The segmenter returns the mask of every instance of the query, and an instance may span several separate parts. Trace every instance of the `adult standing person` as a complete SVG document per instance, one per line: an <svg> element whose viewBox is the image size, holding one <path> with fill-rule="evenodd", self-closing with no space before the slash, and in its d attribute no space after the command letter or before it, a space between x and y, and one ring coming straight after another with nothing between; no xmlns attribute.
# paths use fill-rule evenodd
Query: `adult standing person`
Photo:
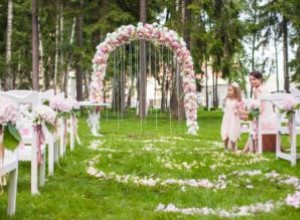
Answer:
<svg viewBox="0 0 300 220"><path fill-rule="evenodd" d="M262 129L266 130L274 130L274 134L263 134L262 137L262 143L263 151L275 151L276 149L276 133L275 135L276 127L276 116L272 107L271 103L265 102L261 102L262 98L267 96L271 93L264 87L263 82L263 78L262 74L258 71L253 71L249 73L249 79L251 86L253 90L253 99L259 101L260 105L260 115L259 115L261 122ZM253 124L253 128L255 132L254 137L254 142L253 144L254 148L254 152L258 152L258 145L257 147L258 139L257 131L258 126L258 122L254 120ZM245 153L250 151L250 141L249 139L243 150Z"/></svg>

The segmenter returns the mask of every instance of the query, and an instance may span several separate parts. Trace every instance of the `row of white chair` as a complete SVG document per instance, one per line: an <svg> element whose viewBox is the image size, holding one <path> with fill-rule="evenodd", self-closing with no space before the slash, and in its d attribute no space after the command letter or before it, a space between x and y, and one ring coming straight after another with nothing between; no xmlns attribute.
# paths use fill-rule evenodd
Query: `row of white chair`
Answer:
<svg viewBox="0 0 300 220"><path fill-rule="evenodd" d="M22 141L22 145L14 152L5 151L5 158L0 169L0 177L9 174L9 190L8 207L7 212L9 216L15 214L18 171L18 161L31 161L31 193L34 195L39 193L37 185L44 186L45 182L45 170L46 162L45 158L46 152L46 144L48 147L48 174L53 176L55 163L59 158L59 156L63 156L66 151L67 142L66 137L68 131L70 135L70 146L73 151L75 143L74 119L61 118L59 122L59 129L58 134L50 132L45 125L42 127L45 137L45 143L41 145L41 152L37 152L39 151L37 144L37 136L33 121L34 119L34 110L37 106L45 101L49 101L55 95L53 90L39 93L35 91L21 90L14 90L6 92L0 92L0 96L12 99L17 103L21 113L19 118L17 121L17 128L21 131ZM42 154L39 162L38 154L38 153ZM63 93L58 96L64 97Z"/></svg>
<svg viewBox="0 0 300 220"><path fill-rule="evenodd" d="M294 97L300 103L300 97L299 95L284 93L274 93L261 99L260 102L272 106L274 113L277 116L273 119L276 121L276 129L265 129L262 125L263 122L262 117L258 116L257 123L258 123L257 132L257 143L258 153L263 153L264 146L263 145L263 135L276 135L276 158L284 159L290 161L292 166L296 165L296 161L300 158L300 154L297 154L297 137L300 133L300 125L299 121L300 113L297 109L292 115L290 119L287 119L286 113L281 111L283 102L286 98L290 97ZM250 151L252 150L251 145L253 148L254 138L254 134L251 122L247 121L243 121L241 124L242 133L248 133L250 141ZM290 144L290 149L283 152L282 149L282 138L283 134L289 136ZM247 99L246 103L250 101Z"/></svg>

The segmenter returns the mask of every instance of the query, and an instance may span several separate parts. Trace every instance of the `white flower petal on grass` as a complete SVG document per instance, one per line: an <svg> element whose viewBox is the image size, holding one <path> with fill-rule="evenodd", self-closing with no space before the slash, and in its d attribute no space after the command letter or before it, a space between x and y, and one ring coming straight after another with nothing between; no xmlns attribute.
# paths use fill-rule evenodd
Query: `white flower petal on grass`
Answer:
<svg viewBox="0 0 300 220"><path fill-rule="evenodd" d="M298 191L297 191L292 195L290 195L290 194L286 197L285 202L288 206L292 206L296 208L299 208L300 206L300 192Z"/></svg>
<svg viewBox="0 0 300 220"><path fill-rule="evenodd" d="M255 188L254 187L253 185L246 185L246 188L251 189Z"/></svg>
<svg viewBox="0 0 300 220"><path fill-rule="evenodd" d="M214 215L220 217L232 218L235 217L240 217L252 215L259 213L265 213L272 212L276 207L280 207L282 204L281 202L273 203L272 201L268 201L264 203L258 203L246 206L234 207L233 208L228 210L222 209L214 209L206 207L198 208L193 207L191 208L180 208L171 203L172 204L165 205L160 203L155 210L157 212L171 212L180 213L186 215Z"/></svg>

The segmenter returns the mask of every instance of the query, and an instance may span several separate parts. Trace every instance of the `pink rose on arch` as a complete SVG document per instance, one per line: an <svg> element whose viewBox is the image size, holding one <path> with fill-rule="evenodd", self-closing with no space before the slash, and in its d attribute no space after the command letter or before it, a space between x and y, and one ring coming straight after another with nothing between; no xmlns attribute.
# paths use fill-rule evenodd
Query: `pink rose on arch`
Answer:
<svg viewBox="0 0 300 220"><path fill-rule="evenodd" d="M152 24L145 24L144 27L146 29L149 31L153 31L154 28Z"/></svg>
<svg viewBox="0 0 300 220"><path fill-rule="evenodd" d="M107 53L108 52L108 48L107 45L102 45L104 46L100 46L102 47L100 48L103 53Z"/></svg>
<svg viewBox="0 0 300 220"><path fill-rule="evenodd" d="M161 31L157 30L159 31L155 32L154 36L156 40L157 38L159 40L161 36Z"/></svg>
<svg viewBox="0 0 300 220"><path fill-rule="evenodd" d="M174 41L176 42L172 42L171 47L172 45L172 48L176 50L177 49L181 46L177 43L179 42Z"/></svg>
<svg viewBox="0 0 300 220"><path fill-rule="evenodd" d="M103 72L98 71L94 72L95 76L99 77L100 75L101 77L102 73Z"/></svg>

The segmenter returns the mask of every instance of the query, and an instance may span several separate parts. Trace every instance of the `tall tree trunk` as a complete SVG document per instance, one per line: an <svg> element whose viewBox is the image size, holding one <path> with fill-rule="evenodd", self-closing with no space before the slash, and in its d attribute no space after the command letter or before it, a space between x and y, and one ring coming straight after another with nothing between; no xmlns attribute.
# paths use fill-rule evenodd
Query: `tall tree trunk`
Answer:
<svg viewBox="0 0 300 220"><path fill-rule="evenodd" d="M116 111L119 111L120 109L120 82L119 78L117 74L115 74L113 78L112 87L113 87L112 90L113 94L112 95L112 109Z"/></svg>
<svg viewBox="0 0 300 220"><path fill-rule="evenodd" d="M11 49L12 31L13 12L13 2L12 0L8 0L8 6L7 19L7 23L6 42L6 74L4 80L4 90L8 90L12 88L12 83L11 64Z"/></svg>
<svg viewBox="0 0 300 220"><path fill-rule="evenodd" d="M169 102L168 96L169 98L169 89L170 85L169 87L170 82L169 84L170 81L167 76L166 79L166 91L165 89L166 93L165 98L166 96L165 103L165 108L168 109L169 109L168 100Z"/></svg>
<svg viewBox="0 0 300 220"><path fill-rule="evenodd" d="M39 43L38 24L38 0L32 0L32 89L38 91L39 89Z"/></svg>
<svg viewBox="0 0 300 220"><path fill-rule="evenodd" d="M184 33L184 39L186 43L188 49L190 49L190 27L192 19L191 18L192 16L191 11L188 7L192 2L192 0L184 0L184 13L183 17L184 23L183 21Z"/></svg>
<svg viewBox="0 0 300 220"><path fill-rule="evenodd" d="M214 108L215 104L215 95L216 97L215 90L215 73L213 69L212 74L212 100L213 102L212 103Z"/></svg>
<svg viewBox="0 0 300 220"><path fill-rule="evenodd" d="M283 62L284 70L284 88L285 92L289 93L289 76L288 59L288 31L287 27L288 25L288 21L286 17L284 15L283 17L282 25L283 37L283 58L284 64Z"/></svg>
<svg viewBox="0 0 300 220"><path fill-rule="evenodd" d="M183 36L186 43L188 49L190 49L190 41L191 43L190 36L190 26L192 21L191 16L191 10L187 8L192 2L192 0L183 0L182 3L182 23L184 28L183 29ZM177 119L182 122L185 118L184 99L183 89L182 84L182 77L179 73L179 76L174 78L179 82L174 82L178 86L178 90L176 94L177 95L176 100L177 105L173 105L174 110L173 108L172 110L173 112L177 112Z"/></svg>
<svg viewBox="0 0 300 220"><path fill-rule="evenodd" d="M141 75L139 87L139 114L140 118L145 118L146 116L147 106L147 84L146 55L146 45L145 40L141 40L140 43L141 48L140 49L140 69L141 69L140 73ZM140 0L140 21L145 24L146 22L146 0Z"/></svg>
<svg viewBox="0 0 300 220"><path fill-rule="evenodd" d="M89 86L88 78L87 74L85 74L83 75L84 83L84 88L85 96L83 97L88 98L89 96L89 88L88 84Z"/></svg>
<svg viewBox="0 0 300 220"><path fill-rule="evenodd" d="M251 55L251 71L254 71L255 69L256 62L255 61L256 42L257 36L257 31L254 31L253 35L252 33L252 38ZM254 11L253 13L254 21L255 26L257 23L257 15L258 17L257 10L257 0L254 0L252 3L252 7ZM253 93L253 89L251 86L250 91L250 96L251 98Z"/></svg>
<svg viewBox="0 0 300 220"><path fill-rule="evenodd" d="M256 40L256 34L255 32L252 36L252 40L251 53L251 70L252 72L255 68L255 52L256 48L255 50Z"/></svg>
<svg viewBox="0 0 300 220"><path fill-rule="evenodd" d="M63 69L64 71L63 65L64 67L64 57L63 48L64 34L63 36L64 30L64 24L63 7L63 2L64 1L60 0L60 5L59 14L60 22L59 37L60 35L59 44L59 67L60 79L61 79L59 84L59 88L64 91L64 83L63 83L64 78ZM65 93L65 97L67 97L67 93Z"/></svg>
<svg viewBox="0 0 300 220"><path fill-rule="evenodd" d="M252 39L251 54L251 71L255 70L255 57L256 45L257 31L254 31L252 35ZM254 25L258 24L257 23L257 0L253 0L251 6L253 10L253 13Z"/></svg>
<svg viewBox="0 0 300 220"><path fill-rule="evenodd" d="M18 54L18 62L17 73L19 77L21 74L21 53L19 49ZM16 86L17 77L14 77L13 82L13 89L14 89L18 88Z"/></svg>
<svg viewBox="0 0 300 220"><path fill-rule="evenodd" d="M81 64L81 55L80 55L76 65L76 84L77 96L77 100L79 101L83 100L83 91L82 87L83 79L83 74ZM79 14L77 19L76 20L76 35L77 47L81 49L82 49L83 43L83 36L82 32L83 20L83 11L82 13L83 0L81 0L80 3L80 14Z"/></svg>
<svg viewBox="0 0 300 220"><path fill-rule="evenodd" d="M68 90L67 92L68 84L68 75L71 68L70 64L72 60L72 55L69 51L67 58L67 62L65 67L64 80L63 78L64 86L63 84L64 89L63 89L65 94L67 94ZM73 24L72 25L70 37L69 44L70 46L73 45L75 32L76 23L76 19L74 16L73 20Z"/></svg>
<svg viewBox="0 0 300 220"><path fill-rule="evenodd" d="M275 60L276 76L276 87L278 93L279 91L279 79L278 64L278 53L277 42L278 38L277 40L277 35L274 31L274 39L275 55Z"/></svg>
<svg viewBox="0 0 300 220"><path fill-rule="evenodd" d="M42 36L40 24L40 19L37 21L39 21L38 25L39 35L39 52L40 56L39 63L39 74L41 77L41 81L45 83L42 84L44 84L42 89L46 89L45 90L49 89L49 87L48 83L46 83L47 74L45 73L44 62L44 49L43 47Z"/></svg>
<svg viewBox="0 0 300 220"><path fill-rule="evenodd" d="M127 108L130 108L131 107L131 103L132 95L134 87L134 74L131 74L131 81L130 88L128 92L127 102L126 106L127 104ZM129 67L132 68L132 66Z"/></svg>
<svg viewBox="0 0 300 220"><path fill-rule="evenodd" d="M214 108L218 108L219 99L218 94L218 73L216 73L215 76L216 77L215 82L215 99Z"/></svg>
<svg viewBox="0 0 300 220"><path fill-rule="evenodd" d="M218 73L216 72L214 72L213 79L214 77L213 82L213 106L214 108L218 108Z"/></svg>
<svg viewBox="0 0 300 220"><path fill-rule="evenodd" d="M206 73L205 81L205 85L206 101L206 106L208 110L209 108L209 103L210 99L209 101L208 85L208 63L206 58L205 61L205 75Z"/></svg>
<svg viewBox="0 0 300 220"><path fill-rule="evenodd" d="M57 0L56 14L55 31L55 53L54 70L54 88L55 94L57 93L58 81L58 67L59 49L59 25L60 17L59 19L60 14L58 8L59 10L59 0Z"/></svg>
<svg viewBox="0 0 300 220"><path fill-rule="evenodd" d="M104 79L103 84L104 87L103 92L103 102L106 103L106 88L105 90L106 86L106 82Z"/></svg>
<svg viewBox="0 0 300 220"><path fill-rule="evenodd" d="M121 104L121 108L120 109L122 114L124 113L125 109L125 97L126 81L126 74L124 66L125 68L125 53L124 55L125 51L123 49L121 52L121 70L120 75L121 73L120 80L120 89L121 95L120 93L121 98L120 103Z"/></svg>

